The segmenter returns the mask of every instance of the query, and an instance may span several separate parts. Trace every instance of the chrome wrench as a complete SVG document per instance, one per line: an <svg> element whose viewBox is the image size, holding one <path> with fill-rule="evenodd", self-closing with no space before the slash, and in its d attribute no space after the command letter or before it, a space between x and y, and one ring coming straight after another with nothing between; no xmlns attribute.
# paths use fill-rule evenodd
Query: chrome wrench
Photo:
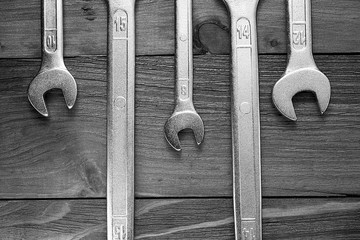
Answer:
<svg viewBox="0 0 360 240"><path fill-rule="evenodd" d="M77 85L73 77L66 68L63 59L63 5L62 0L43 0L43 24L42 47L43 47L42 54L42 64L40 70L37 75L30 84L28 90L28 98L33 107L41 114L46 117L48 117L48 112L43 95L51 89L57 88L62 90L68 108L71 109L75 103L77 95Z"/></svg>
<svg viewBox="0 0 360 240"><path fill-rule="evenodd" d="M204 133L204 125L202 119L196 111L193 104L193 56L192 52L193 48L192 41L192 0L176 0L176 59L177 63L176 86L176 105L172 115L165 124L164 128L165 136L168 142L175 150L180 151L181 149L180 141L177 133L185 129L192 129L194 133L196 141L198 145L203 141Z"/></svg>
<svg viewBox="0 0 360 240"><path fill-rule="evenodd" d="M134 232L133 225L134 227L134 127L135 119L134 115L135 89L135 0L108 0L109 9L108 32L108 100L107 141L107 220L108 240L132 240Z"/></svg>
<svg viewBox="0 0 360 240"><path fill-rule="evenodd" d="M258 59L256 23L256 16L258 0L224 0L228 7L231 17L232 71L232 107L233 151L233 182L235 235L236 239L249 240L258 240L262 239L261 189L260 135L259 100Z"/></svg>
<svg viewBox="0 0 360 240"><path fill-rule="evenodd" d="M313 57L312 50L311 12L311 0L287 0L288 10L288 20L289 42L289 47L290 52L287 69L282 77L274 86L272 95L274 104L281 113L290 120L296 121L297 119L292 102L293 96L299 92L306 91L310 91L315 93L317 98L321 114L325 112L330 102L331 88L329 80L317 67Z"/></svg>

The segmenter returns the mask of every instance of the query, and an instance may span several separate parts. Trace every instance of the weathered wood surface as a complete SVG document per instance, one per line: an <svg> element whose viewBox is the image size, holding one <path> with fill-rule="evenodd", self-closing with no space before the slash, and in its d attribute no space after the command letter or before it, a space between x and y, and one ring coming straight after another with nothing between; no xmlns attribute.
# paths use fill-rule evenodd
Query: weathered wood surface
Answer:
<svg viewBox="0 0 360 240"><path fill-rule="evenodd" d="M105 197L106 190L106 57L78 57L66 59L66 64L78 82L79 94L75 108L67 112L61 92L57 91L48 94L47 101L50 112L50 119L42 118L29 104L26 93L28 84L36 74L41 60L0 60L0 198L50 198ZM282 74L286 66L286 56L260 56L261 125L263 196L303 196L360 195L360 106L359 55L337 56L322 55L316 57L317 64L330 79L332 86L332 98L330 107L324 116L320 116L315 99L312 94L301 94L294 99L299 121L295 123L285 120L272 105L271 96L272 87ZM174 79L174 57L137 57L136 100L136 197L187 197L196 196L205 197L232 196L232 181L229 56L202 55L195 57L194 99L196 108L204 121L206 130L204 143L198 149L191 133L180 134L184 150L180 153L174 152L163 137L163 124L173 111Z"/></svg>
<svg viewBox="0 0 360 240"><path fill-rule="evenodd" d="M21 239L32 240L67 239L78 240L106 240L106 200L55 200L39 201L4 201L0 202L0 239L5 240ZM314 239L318 240L347 239L356 240L360 239L360 199L265 199L263 206L263 240L272 239L276 240L283 239L301 240ZM188 240L195 239L234 240L234 233L232 199L176 199L158 200L137 200L135 215L135 239L155 239L160 240L171 239Z"/></svg>
<svg viewBox="0 0 360 240"><path fill-rule="evenodd" d="M339 1L317 0L313 2L313 35L314 53L360 53L360 30L359 26L360 12L360 0L343 0ZM39 0L28 0L25 5L22 0L1 0L0 5L0 58L36 58L41 56L41 24L40 20L41 9ZM94 55L106 55L107 37L107 11L106 0L65 0L64 4L65 56ZM136 6L136 47L138 55L163 55L174 54L174 39L175 27L174 1L164 0L138 0ZM197 54L207 52L225 54L229 53L230 46L229 33L229 16L222 0L195 0L194 5L194 49ZM258 18L259 53L285 53L287 38L286 29L285 0L262 0L259 5Z"/></svg>

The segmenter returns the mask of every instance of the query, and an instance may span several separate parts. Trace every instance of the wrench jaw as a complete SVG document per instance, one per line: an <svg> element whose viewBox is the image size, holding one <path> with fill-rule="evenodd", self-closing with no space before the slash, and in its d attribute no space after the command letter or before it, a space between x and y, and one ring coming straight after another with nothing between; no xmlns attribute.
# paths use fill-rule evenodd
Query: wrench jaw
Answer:
<svg viewBox="0 0 360 240"><path fill-rule="evenodd" d="M319 109L321 114L324 114L328 107L330 100L331 92L331 88L330 83L327 77L321 72L315 68L308 68L304 69L300 69L289 73L285 75L275 84L273 89L272 96L274 104L280 113L291 120L296 122L297 118L292 101L292 99L297 93L306 91L309 92L313 92L316 96L318 103Z"/></svg>
<svg viewBox="0 0 360 240"><path fill-rule="evenodd" d="M204 125L202 120L200 116L196 112L190 111L183 111L181 112L175 112L166 122L164 127L165 137L169 144L177 151L181 151L181 146L180 141L178 135L179 132L186 129L191 129L193 132L198 146L202 143L204 136Z"/></svg>
<svg viewBox="0 0 360 240"><path fill-rule="evenodd" d="M77 85L72 75L65 69L52 69L47 71L39 73L32 81L29 86L28 91L28 98L32 106L42 115L46 117L49 116L47 108L45 103L44 96L45 93L52 89L61 89L65 99L66 104L68 109L72 109L75 103L77 96Z"/></svg>

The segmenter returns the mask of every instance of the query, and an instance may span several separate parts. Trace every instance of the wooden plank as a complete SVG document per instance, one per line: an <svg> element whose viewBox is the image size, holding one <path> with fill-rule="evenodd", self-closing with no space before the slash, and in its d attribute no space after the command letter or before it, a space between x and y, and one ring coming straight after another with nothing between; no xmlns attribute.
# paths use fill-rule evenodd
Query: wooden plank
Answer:
<svg viewBox="0 0 360 240"><path fill-rule="evenodd" d="M50 115L49 119L42 118L29 104L26 94L27 86L35 75L40 64L40 60L0 60L0 140L0 198L32 198L105 197L106 186L106 57L79 57L66 59L66 64L78 82L79 96L74 109L67 112L61 92L54 91L46 96ZM263 196L307 196L360 195L360 159L360 106L359 55L339 56L316 56L317 65L328 75L333 88L331 104L324 117L320 116L313 94L304 93L295 97L295 105L299 119L297 123L288 121L278 113L272 104L271 97L272 86L280 77L286 66L286 56L260 56L261 123ZM174 57L137 57L136 102L136 197L152 197L232 196L232 186L229 56L203 56L195 57L194 100L196 109L203 118L206 130L204 143L197 148L192 133L186 132L180 135L184 151L177 153L169 146L163 136L163 124L173 111L174 81Z"/></svg>
<svg viewBox="0 0 360 240"><path fill-rule="evenodd" d="M45 239L78 239L97 240L106 239L106 200L51 200L44 201L38 200L36 201L0 201L0 236L1 240L20 239L34 240ZM303 240L310 239L328 240L337 239L360 239L360 199L265 199L263 206L263 240L272 239L276 240L283 239ZM232 199L155 199L153 200L137 200L135 215L135 239L180 239L213 239L217 240L234 239L234 233L232 203Z"/></svg>
<svg viewBox="0 0 360 240"><path fill-rule="evenodd" d="M359 18L360 0L344 0L338 1L318 0L313 2L313 33L314 53L343 53L360 52L360 29L358 26ZM0 5L0 58L38 58L41 54L40 19L41 13L40 0L28 0L25 5L22 0L1 0ZM94 55L106 55L107 37L107 8L104 0L66 0L64 4L65 52L65 56ZM163 55L174 54L174 1L162 0L139 0L136 6L136 28L137 55ZM226 8L223 2L219 0L196 0L194 4L194 49L196 54L209 52L220 54L228 54L230 49L229 30L229 19ZM268 53L286 53L286 27L285 6L283 0L274 0L272 1L260 1L258 16L258 28L259 52L263 54Z"/></svg>

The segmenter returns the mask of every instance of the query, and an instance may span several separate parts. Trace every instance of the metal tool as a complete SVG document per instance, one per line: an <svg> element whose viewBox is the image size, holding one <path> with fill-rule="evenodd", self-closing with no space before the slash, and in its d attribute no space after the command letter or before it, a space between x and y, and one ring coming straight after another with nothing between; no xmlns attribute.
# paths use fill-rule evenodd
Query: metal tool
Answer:
<svg viewBox="0 0 360 240"><path fill-rule="evenodd" d="M108 240L132 240L134 237L134 151L134 129L135 119L134 115L135 89L135 0L108 0L109 10L108 33L108 104L107 143L107 220Z"/></svg>
<svg viewBox="0 0 360 240"><path fill-rule="evenodd" d="M259 105L258 57L257 45L256 16L258 0L224 0L229 10L231 17L232 72L232 110L233 154L233 182L235 234L236 239L249 240L258 240L262 239L261 188L260 136Z"/></svg>
<svg viewBox="0 0 360 240"><path fill-rule="evenodd" d="M298 93L304 91L310 91L315 93L317 98L321 114L325 112L330 102L331 88L329 80L317 67L314 60L312 52L311 10L311 0L287 0L288 10L288 15L289 47L290 51L287 69L282 77L274 86L272 95L273 101L277 109L286 117L296 122L297 119L292 101L293 96Z"/></svg>
<svg viewBox="0 0 360 240"><path fill-rule="evenodd" d="M42 64L40 70L37 75L30 84L28 90L28 98L33 107L41 114L46 117L49 115L45 104L44 95L49 90L57 88L62 90L67 107L70 109L74 106L77 95L77 85L73 77L66 68L63 59L63 5L62 0L43 0L43 29L42 44L43 48L42 53Z"/></svg>
<svg viewBox="0 0 360 240"><path fill-rule="evenodd" d="M177 133L185 129L192 129L194 133L196 141L198 145L203 141L204 135L204 126L201 118L196 111L193 104L193 65L192 42L192 0L176 0L176 41L177 43L176 48L177 64L176 87L176 105L173 114L167 121L164 126L165 136L168 142L175 150L180 151L181 149L180 141Z"/></svg>

